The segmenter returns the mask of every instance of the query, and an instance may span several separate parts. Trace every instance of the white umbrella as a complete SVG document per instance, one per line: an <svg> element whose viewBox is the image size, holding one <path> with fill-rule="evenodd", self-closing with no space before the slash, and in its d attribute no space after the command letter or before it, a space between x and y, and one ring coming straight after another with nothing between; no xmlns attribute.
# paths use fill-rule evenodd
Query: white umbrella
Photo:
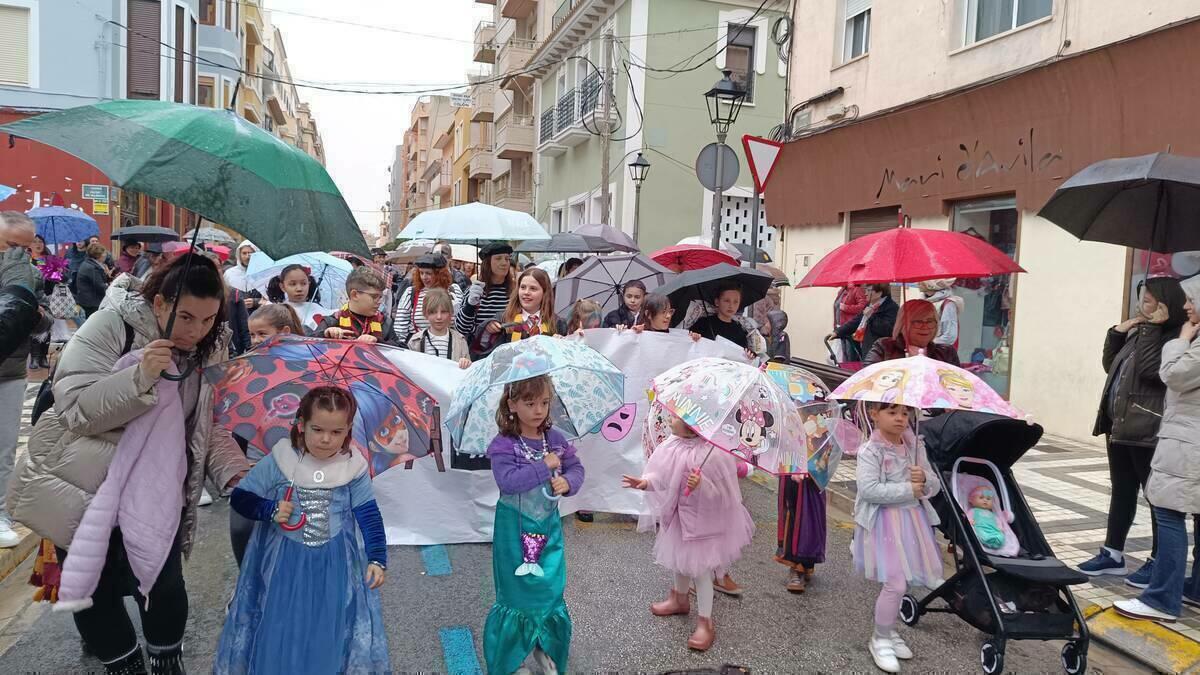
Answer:
<svg viewBox="0 0 1200 675"><path fill-rule="evenodd" d="M697 245L711 248L711 240L706 237L696 236L691 236L680 240L677 245ZM740 261L743 257L739 249L728 241L722 240L719 249L720 250L730 255L736 260Z"/></svg>
<svg viewBox="0 0 1200 675"><path fill-rule="evenodd" d="M253 254L247 269L246 282L252 287L266 286L271 279L279 275L285 267L295 264L308 268L316 281L319 295L319 304L328 308L336 308L344 304L346 296L345 285L346 280L353 269L351 263L323 252L300 253L276 261L260 251Z"/></svg>
<svg viewBox="0 0 1200 675"><path fill-rule="evenodd" d="M197 241L204 243L209 243L233 247L238 243L233 236L218 228L205 226L200 228ZM183 235L182 241L191 242L195 234L196 230L191 230Z"/></svg>
<svg viewBox="0 0 1200 675"><path fill-rule="evenodd" d="M415 217L396 238L401 239L428 239L467 243L475 243L494 240L515 241L545 240L551 237L531 215L476 202L442 209L424 211Z"/></svg>

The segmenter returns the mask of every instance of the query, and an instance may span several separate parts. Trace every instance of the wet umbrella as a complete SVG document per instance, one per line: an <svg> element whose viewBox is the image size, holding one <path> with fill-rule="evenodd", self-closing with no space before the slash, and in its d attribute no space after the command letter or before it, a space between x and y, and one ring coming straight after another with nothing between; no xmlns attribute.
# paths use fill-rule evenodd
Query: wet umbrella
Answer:
<svg viewBox="0 0 1200 675"><path fill-rule="evenodd" d="M49 245L82 242L94 236L99 236L99 227L95 219L80 210L59 206L50 206L31 209L25 213L36 225L38 235Z"/></svg>
<svg viewBox="0 0 1200 675"><path fill-rule="evenodd" d="M180 235L170 228L155 226L127 226L113 231L111 239L125 239L147 243L159 243L180 241Z"/></svg>
<svg viewBox="0 0 1200 675"><path fill-rule="evenodd" d="M526 241L515 247L514 250L519 253L608 253L618 251L617 247L602 238L568 232L551 235L550 239Z"/></svg>
<svg viewBox="0 0 1200 675"><path fill-rule="evenodd" d="M760 248L754 249L747 244L741 243L732 243L731 245L740 253L741 261L748 262L753 259L758 263L769 263L773 262L772 257Z"/></svg>
<svg viewBox="0 0 1200 675"><path fill-rule="evenodd" d="M224 245L232 247L237 243L233 236L218 228L206 226L187 231L182 238L183 240L208 244Z"/></svg>
<svg viewBox="0 0 1200 675"><path fill-rule="evenodd" d="M571 231L575 234L600 238L612 244L617 251L637 253L640 249L635 241L628 235L618 228L604 224L584 224Z"/></svg>
<svg viewBox="0 0 1200 675"><path fill-rule="evenodd" d="M1142 156L1104 160L1090 165L1063 183L1038 214L1083 240L1109 243L1163 253L1200 250L1200 228L1196 225L1200 216L1200 158L1158 153Z"/></svg>
<svg viewBox="0 0 1200 675"><path fill-rule="evenodd" d="M589 258L570 275L555 282L555 312L564 315L579 300L590 300L600 304L604 313L617 309L621 301L622 289L626 283L636 280L645 284L648 292L659 292L660 287L675 277L674 273L650 259L640 254L620 254Z"/></svg>
<svg viewBox="0 0 1200 675"><path fill-rule="evenodd" d="M261 251L252 255L246 270L246 285L251 288L265 287L275 277L279 276L285 268L291 265L299 265L307 269L316 282L317 296L320 300L320 304L330 308L337 307L344 303L346 281L353 270L351 263L324 252L312 252L296 254L276 261Z"/></svg>
<svg viewBox="0 0 1200 675"><path fill-rule="evenodd" d="M529 214L476 202L442 209L427 210L417 215L398 235L397 239L427 239L474 244L478 242L494 240L504 240L521 241L550 239L549 233Z"/></svg>
<svg viewBox="0 0 1200 675"><path fill-rule="evenodd" d="M687 308L694 300L715 305L719 288L727 284L734 284L741 289L742 297L739 311L764 298L774 282L774 276L762 271L722 263L707 268L681 273L675 279L659 288L656 292L670 296L672 307L679 308ZM684 313L677 310L672 323L677 324L684 319Z"/></svg>
<svg viewBox="0 0 1200 675"><path fill-rule="evenodd" d="M779 268L771 264L763 263L759 263L757 269L771 275L774 279L772 287L786 287L791 285L790 279L785 272ZM743 262L742 266L748 266L748 263Z"/></svg>
<svg viewBox="0 0 1200 675"><path fill-rule="evenodd" d="M733 266L739 265L738 258L724 250L717 250L707 246L696 244L681 244L658 250L650 255L651 259L673 271L680 272L703 269L715 265L724 263Z"/></svg>

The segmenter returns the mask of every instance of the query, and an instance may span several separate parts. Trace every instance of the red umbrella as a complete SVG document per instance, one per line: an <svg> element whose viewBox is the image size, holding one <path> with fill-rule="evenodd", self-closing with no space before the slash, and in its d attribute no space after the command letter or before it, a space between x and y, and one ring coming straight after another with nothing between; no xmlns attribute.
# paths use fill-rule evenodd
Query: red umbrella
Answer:
<svg viewBox="0 0 1200 675"><path fill-rule="evenodd" d="M651 259L673 271L680 272L703 269L722 263L726 263L736 267L739 263L734 257L723 251L700 245L685 244L666 247L650 255Z"/></svg>
<svg viewBox="0 0 1200 675"><path fill-rule="evenodd" d="M796 287L838 287L879 283L905 283L944 278L978 278L1025 271L1003 252L984 241L966 234L942 230L901 227L865 236L838 247L819 261Z"/></svg>

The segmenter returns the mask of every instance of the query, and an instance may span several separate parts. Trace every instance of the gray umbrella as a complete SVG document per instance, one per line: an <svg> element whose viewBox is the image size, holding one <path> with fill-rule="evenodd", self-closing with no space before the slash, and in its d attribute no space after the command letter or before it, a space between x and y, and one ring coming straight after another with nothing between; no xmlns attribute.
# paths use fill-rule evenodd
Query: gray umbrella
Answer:
<svg viewBox="0 0 1200 675"><path fill-rule="evenodd" d="M580 235L576 233L567 232L551 235L550 239L525 241L513 248L517 253L569 253L573 252L584 253L611 253L618 249L605 240L598 237Z"/></svg>
<svg viewBox="0 0 1200 675"><path fill-rule="evenodd" d="M618 251L637 253L640 249L635 241L623 231L610 225L600 224L584 224L572 230L574 234L599 238L608 242Z"/></svg>
<svg viewBox="0 0 1200 675"><path fill-rule="evenodd" d="M600 304L605 314L619 307L622 286L630 281L639 280L645 284L648 292L652 292L675 277L674 273L650 259L639 254L619 254L607 256L589 258L569 276L559 280L555 285L555 312L564 316L577 300L590 300Z"/></svg>
<svg viewBox="0 0 1200 675"><path fill-rule="evenodd" d="M1092 164L1064 182L1038 214L1081 239L1108 243L1165 253L1200 250L1200 158L1157 153L1136 157L1109 159Z"/></svg>
<svg viewBox="0 0 1200 675"><path fill-rule="evenodd" d="M180 235L167 227L140 225L142 226L130 226L117 229L112 232L111 239L119 239L150 243L161 243L171 241L180 241Z"/></svg>
<svg viewBox="0 0 1200 675"><path fill-rule="evenodd" d="M195 237L200 242L220 245L235 246L237 242L230 234L216 227L205 226L200 228L198 233L194 230L190 230L183 235L183 240L190 241Z"/></svg>

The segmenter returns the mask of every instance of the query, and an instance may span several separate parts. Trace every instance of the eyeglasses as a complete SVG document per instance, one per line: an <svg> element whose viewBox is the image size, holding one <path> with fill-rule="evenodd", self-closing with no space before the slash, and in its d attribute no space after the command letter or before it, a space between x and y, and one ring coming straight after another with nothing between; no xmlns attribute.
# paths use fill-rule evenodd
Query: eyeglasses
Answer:
<svg viewBox="0 0 1200 675"><path fill-rule="evenodd" d="M935 327L939 325L939 321L935 318L929 318L925 319L915 320L911 322L913 326Z"/></svg>
<svg viewBox="0 0 1200 675"><path fill-rule="evenodd" d="M383 294L378 292L374 292L376 293L366 291L356 290L355 292L369 297L377 303L381 300Z"/></svg>

